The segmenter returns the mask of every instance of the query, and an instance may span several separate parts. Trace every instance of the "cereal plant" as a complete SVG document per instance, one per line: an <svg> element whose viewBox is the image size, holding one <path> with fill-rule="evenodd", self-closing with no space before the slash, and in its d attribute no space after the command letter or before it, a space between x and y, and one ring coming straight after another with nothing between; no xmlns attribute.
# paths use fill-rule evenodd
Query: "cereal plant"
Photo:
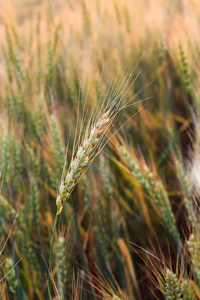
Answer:
<svg viewBox="0 0 200 300"><path fill-rule="evenodd" d="M199 207L200 185L200 141L199 136L200 82L199 78L200 58L200 4L198 0L159 0L125 1L53 0L35 1L18 0L0 3L0 200L0 299L22 300L31 299L118 299L125 300L168 299L200 300L200 214Z"/></svg>

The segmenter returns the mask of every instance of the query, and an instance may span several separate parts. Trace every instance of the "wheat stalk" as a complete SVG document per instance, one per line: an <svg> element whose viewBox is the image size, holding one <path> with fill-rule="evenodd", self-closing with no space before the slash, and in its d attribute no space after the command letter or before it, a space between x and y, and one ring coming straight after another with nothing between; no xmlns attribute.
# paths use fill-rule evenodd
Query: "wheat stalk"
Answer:
<svg viewBox="0 0 200 300"><path fill-rule="evenodd" d="M110 87L108 91L100 109L100 113L98 118L93 123L93 110L91 115L87 124L86 131L84 137L77 150L76 155L74 155L72 159L66 176L61 182L59 189L59 193L57 197L56 202L57 210L54 222L53 229L50 251L49 264L49 272L51 272L52 268L53 248L57 223L58 222L58 218L62 211L63 207L63 203L68 200L74 188L82 176L88 169L95 158L101 151L106 144L105 139L107 135L111 129L114 125L120 113L125 107L129 106L131 102L135 96L131 97L131 99L127 101L129 95L131 90L127 87L130 79L133 74L132 71L127 74L117 90L115 94L114 89L114 85ZM51 294L51 279L50 274L48 279L49 293L49 297ZM106 101L107 104L104 110L102 108ZM134 81L131 85L131 89L133 87ZM120 130L126 123L118 129ZM125 100L127 102L122 105ZM108 99L112 98L112 100Z"/></svg>
<svg viewBox="0 0 200 300"><path fill-rule="evenodd" d="M54 241L55 237L56 227L58 219L63 207L63 203L68 200L75 186L95 158L100 152L102 150L101 143L111 127L115 118L120 110L119 107L120 101L116 104L109 105L105 112L101 115L96 123L92 127L90 131L86 131L83 141L79 147L75 156L72 160L65 178L61 183L59 189L59 194L56 200L57 212L55 217L52 238L50 251L49 266L50 273L52 268L53 248ZM48 280L49 290L49 296L51 293L51 280L50 275Z"/></svg>

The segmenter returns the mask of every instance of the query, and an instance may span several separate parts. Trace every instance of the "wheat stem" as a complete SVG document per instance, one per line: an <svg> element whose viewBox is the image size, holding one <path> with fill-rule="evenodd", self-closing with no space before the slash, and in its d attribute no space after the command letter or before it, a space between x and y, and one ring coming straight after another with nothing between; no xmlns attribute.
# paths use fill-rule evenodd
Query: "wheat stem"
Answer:
<svg viewBox="0 0 200 300"><path fill-rule="evenodd" d="M49 294L48 299L50 299L51 291L51 276L52 266L53 250L54 241L55 237L56 227L59 215L58 216L57 212L54 220L53 232L52 235L51 246L50 250L49 265L49 273L48 280Z"/></svg>

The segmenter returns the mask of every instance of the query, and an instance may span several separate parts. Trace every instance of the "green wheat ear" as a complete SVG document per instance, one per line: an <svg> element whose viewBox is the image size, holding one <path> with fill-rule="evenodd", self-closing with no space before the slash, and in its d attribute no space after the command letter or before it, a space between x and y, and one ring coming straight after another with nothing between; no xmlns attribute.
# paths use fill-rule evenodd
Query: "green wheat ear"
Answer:
<svg viewBox="0 0 200 300"><path fill-rule="evenodd" d="M47 63L46 80L46 86L49 93L52 91L54 83L54 76L55 72L54 71L54 63L55 57L53 49L52 41L49 38L46 46L47 48Z"/></svg>
<svg viewBox="0 0 200 300"><path fill-rule="evenodd" d="M113 189L110 176L111 173L109 169L108 159L105 158L105 156L101 155L100 160L100 165L101 173L103 181L105 188L105 189L107 192L110 200L112 200L114 196L113 193Z"/></svg>
<svg viewBox="0 0 200 300"><path fill-rule="evenodd" d="M56 173L55 173L53 168L47 165L47 172L49 180L50 185L52 186L55 191L57 191L57 189L59 185L60 181L59 178Z"/></svg>
<svg viewBox="0 0 200 300"><path fill-rule="evenodd" d="M16 219L18 227L20 228L24 228L23 220L22 219L20 213L17 212L9 202L6 198L1 195L0 196L0 211L2 219L4 219L4 221L7 221L12 224Z"/></svg>
<svg viewBox="0 0 200 300"><path fill-rule="evenodd" d="M176 243L180 243L179 234L176 226L176 222L172 210L167 194L161 181L157 179L154 175L149 169L146 164L143 171L138 164L133 158L125 147L121 146L119 151L126 164L130 170L139 182L143 188L145 192L149 195L157 207L164 222L166 227L171 235L172 235Z"/></svg>
<svg viewBox="0 0 200 300"><path fill-rule="evenodd" d="M167 269L165 273L165 289L164 287L165 293L165 299L168 300L182 300L182 294L181 285L179 281L178 280L177 276L173 272L168 269Z"/></svg>
<svg viewBox="0 0 200 300"><path fill-rule="evenodd" d="M191 78L188 65L187 58L185 52L185 51L182 44L181 43L180 41L179 45L180 57L181 67L181 71L183 79L183 80L188 91L191 89Z"/></svg>
<svg viewBox="0 0 200 300"><path fill-rule="evenodd" d="M8 281L9 290L12 294L16 294L17 291L18 281L16 278L15 273L13 260L10 258L9 257L6 261L5 266L6 277L7 283Z"/></svg>
<svg viewBox="0 0 200 300"><path fill-rule="evenodd" d="M5 130L3 134L2 142L1 153L1 168L3 172L4 176L4 177L7 183L9 180L10 174L11 162L10 145L10 141L9 134L7 130Z"/></svg>
<svg viewBox="0 0 200 300"><path fill-rule="evenodd" d="M22 61L18 53L17 54L18 50L15 45L13 39L13 33L7 25L6 28L6 35L8 50L9 55L9 59L12 63L13 72L15 75L16 80L21 83L22 82L24 81L25 77L25 73L24 69L22 65ZM17 37L15 36L14 36L15 39Z"/></svg>
<svg viewBox="0 0 200 300"><path fill-rule="evenodd" d="M200 242L198 241L197 240L194 234L191 234L189 239L187 243L188 245L189 251L191 255L191 259L194 270L195 273L197 278L199 287L200 287Z"/></svg>
<svg viewBox="0 0 200 300"><path fill-rule="evenodd" d="M35 153L32 147L30 147L27 143L26 145L26 151L30 164L30 166L33 172L34 172L35 177L39 182L40 176L40 170L41 172L40 166L40 162L38 157Z"/></svg>
<svg viewBox="0 0 200 300"><path fill-rule="evenodd" d="M52 151L56 165L56 169L58 172L58 177L61 177L62 172L64 164L65 164L65 151L62 139L61 133L59 129L59 127L55 118L54 115L51 115L50 120L51 131L53 140L52 147L51 145Z"/></svg>
<svg viewBox="0 0 200 300"><path fill-rule="evenodd" d="M188 218L191 223L191 225L195 227L195 228L199 228L199 222L196 214L192 197L192 191L191 186L190 179L188 175L186 170L184 170L183 163L182 163L177 159L175 159L175 164L177 172L178 178L180 182L184 192L184 203L188 214Z"/></svg>
<svg viewBox="0 0 200 300"><path fill-rule="evenodd" d="M189 280L188 279L186 280L179 275L179 278L177 275L167 268L166 270L165 268L164 278L165 282L163 288L163 293L165 297L166 300L196 300L195 293Z"/></svg>

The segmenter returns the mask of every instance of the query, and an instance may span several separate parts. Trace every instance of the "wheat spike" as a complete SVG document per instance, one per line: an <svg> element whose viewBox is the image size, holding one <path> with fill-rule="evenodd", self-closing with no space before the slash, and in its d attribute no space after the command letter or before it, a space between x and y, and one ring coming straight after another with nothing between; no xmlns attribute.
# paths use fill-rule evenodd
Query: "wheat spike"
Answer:
<svg viewBox="0 0 200 300"><path fill-rule="evenodd" d="M77 153L75 157L72 161L65 179L61 184L59 190L59 194L56 201L57 209L57 214L61 213L63 205L63 202L67 201L75 186L78 181L87 169L96 156L96 152L95 151L100 143L105 134L112 119L110 110L103 114L101 118L96 122L88 135L86 134L82 144L78 149Z"/></svg>

